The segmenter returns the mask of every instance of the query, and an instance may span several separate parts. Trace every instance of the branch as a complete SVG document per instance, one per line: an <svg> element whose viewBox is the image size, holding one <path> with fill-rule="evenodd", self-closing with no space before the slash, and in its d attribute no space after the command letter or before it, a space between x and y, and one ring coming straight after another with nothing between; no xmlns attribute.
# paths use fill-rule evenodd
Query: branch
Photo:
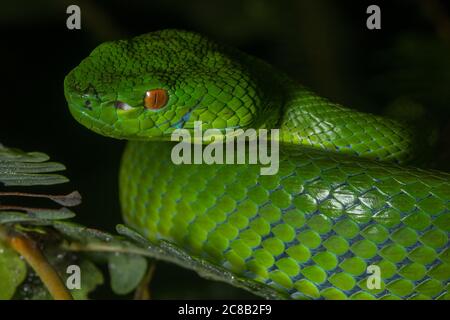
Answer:
<svg viewBox="0 0 450 320"><path fill-rule="evenodd" d="M73 298L71 294L64 284L62 280L43 254L34 241L22 235L17 234L15 235L10 235L6 238L8 242L14 250L18 252L28 263L33 269L39 277L55 300L72 300Z"/></svg>

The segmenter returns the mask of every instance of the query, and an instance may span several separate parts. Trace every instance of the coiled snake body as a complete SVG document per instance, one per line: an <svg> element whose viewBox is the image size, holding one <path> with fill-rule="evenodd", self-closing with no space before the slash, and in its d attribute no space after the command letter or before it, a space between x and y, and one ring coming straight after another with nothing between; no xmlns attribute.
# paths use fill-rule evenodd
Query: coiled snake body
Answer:
<svg viewBox="0 0 450 320"><path fill-rule="evenodd" d="M163 30L124 40L101 44L66 77L64 88L71 113L82 124L101 135L130 140L123 155L120 173L120 197L125 222L151 240L166 239L190 253L231 270L236 274L268 285L291 298L362 299L449 299L450 259L449 242L450 220L450 176L446 173L401 166L410 162L421 148L420 134L395 121L351 110L319 97L269 65L235 49L220 45L198 34L177 30ZM259 165L241 164L208 164L176 165L171 161L171 132L182 127L192 131L195 121L202 121L203 129L252 128L280 128L280 148L279 171L274 175L261 175ZM374 287L368 284L370 266L379 267L380 286Z"/></svg>

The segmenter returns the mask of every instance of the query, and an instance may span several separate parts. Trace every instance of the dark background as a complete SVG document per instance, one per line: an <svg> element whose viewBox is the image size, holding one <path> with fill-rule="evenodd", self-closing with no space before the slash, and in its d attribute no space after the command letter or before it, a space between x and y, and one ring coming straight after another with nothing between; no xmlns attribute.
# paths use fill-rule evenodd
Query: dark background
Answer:
<svg viewBox="0 0 450 320"><path fill-rule="evenodd" d="M28 151L41 151L67 166L67 176L72 180L60 191L77 189L83 194L83 204L76 208L78 222L112 232L116 224L121 222L117 186L117 173L124 142L102 137L85 129L71 118L63 96L63 79L91 50L103 41L123 38L165 28L181 28L200 32L220 41L230 44L270 62L318 93L346 106L379 114L396 114L398 110L411 114L423 111L430 123L438 129L439 138L431 166L449 171L450 51L450 24L448 16L449 2L436 0L358 1L344 0L317 0L311 1L289 0L205 0L193 1L171 0L133 1L106 0L102 1L31 1L17 0L1 4L0 16L0 67L2 82L0 89L0 142L9 147L15 147ZM247 293L229 286L201 279L193 273L171 265L159 263L151 287L154 298L233 298L252 297ZM381 8L382 30L368 30L366 26L366 9L369 4L378 4ZM66 7L74 3L81 7L82 30L68 30L66 26ZM93 297L102 298L108 297L106 287Z"/></svg>

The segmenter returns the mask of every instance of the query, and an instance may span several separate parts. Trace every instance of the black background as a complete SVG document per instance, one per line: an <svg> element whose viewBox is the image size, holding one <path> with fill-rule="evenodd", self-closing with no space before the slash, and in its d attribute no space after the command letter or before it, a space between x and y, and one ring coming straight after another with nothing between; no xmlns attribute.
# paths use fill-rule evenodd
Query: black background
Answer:
<svg viewBox="0 0 450 320"><path fill-rule="evenodd" d="M114 232L114 226L121 222L117 186L117 172L124 142L103 137L87 130L74 121L70 115L63 94L63 79L66 74L103 41L123 38L165 28L181 28L200 32L262 58L285 71L318 93L346 106L381 114L390 103L400 96L412 99L434 114L442 130L439 148L440 166L445 168L448 158L449 112L447 107L450 82L448 70L440 67L450 56L448 49L449 37L445 1L376 1L326 0L314 1L226 0L214 1L208 0L190 1L174 0L128 1L111 0L97 1L22 1L3 2L0 17L0 37L1 41L0 64L2 83L0 90L0 142L7 146L20 148L26 151L41 151L50 155L53 160L65 163L71 183L60 188L62 192L77 189L83 194L83 204L76 208L77 221L89 226ZM177 267L160 263L151 287L155 298L243 298L251 295L228 286L199 279L195 274ZM379 4L382 14L382 30L368 30L366 26L366 9L369 4ZM70 3L81 6L82 30L68 30L66 26L66 8ZM412 77L412 81L397 81L404 70ZM406 51L398 50L399 43L406 43L408 57L401 56ZM96 297L105 297L101 291Z"/></svg>

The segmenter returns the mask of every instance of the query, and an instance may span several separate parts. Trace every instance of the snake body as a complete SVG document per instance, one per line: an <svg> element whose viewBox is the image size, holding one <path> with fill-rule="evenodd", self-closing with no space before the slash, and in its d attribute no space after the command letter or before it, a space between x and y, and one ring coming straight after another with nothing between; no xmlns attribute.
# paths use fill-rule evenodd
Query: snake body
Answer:
<svg viewBox="0 0 450 320"><path fill-rule="evenodd" d="M420 152L426 139L406 125L395 121L345 108L315 94L263 61L194 33L178 30L163 30L125 40L103 43L66 76L64 85L66 98L72 115L83 125L102 135L129 140L122 159L119 181L123 217L126 223L152 241L168 240L191 254L228 269L237 275L268 285L289 298L362 299L449 299L450 261L449 239L450 225L450 174L406 166ZM279 171L274 175L261 175L259 165L241 164L210 164L175 165L171 160L171 133L180 128L193 129L195 121L202 121L203 129L252 128L280 129L280 148ZM381 281L375 288L370 284L373 265L379 269ZM167 101L157 96L162 90ZM152 101L149 109L147 97Z"/></svg>

